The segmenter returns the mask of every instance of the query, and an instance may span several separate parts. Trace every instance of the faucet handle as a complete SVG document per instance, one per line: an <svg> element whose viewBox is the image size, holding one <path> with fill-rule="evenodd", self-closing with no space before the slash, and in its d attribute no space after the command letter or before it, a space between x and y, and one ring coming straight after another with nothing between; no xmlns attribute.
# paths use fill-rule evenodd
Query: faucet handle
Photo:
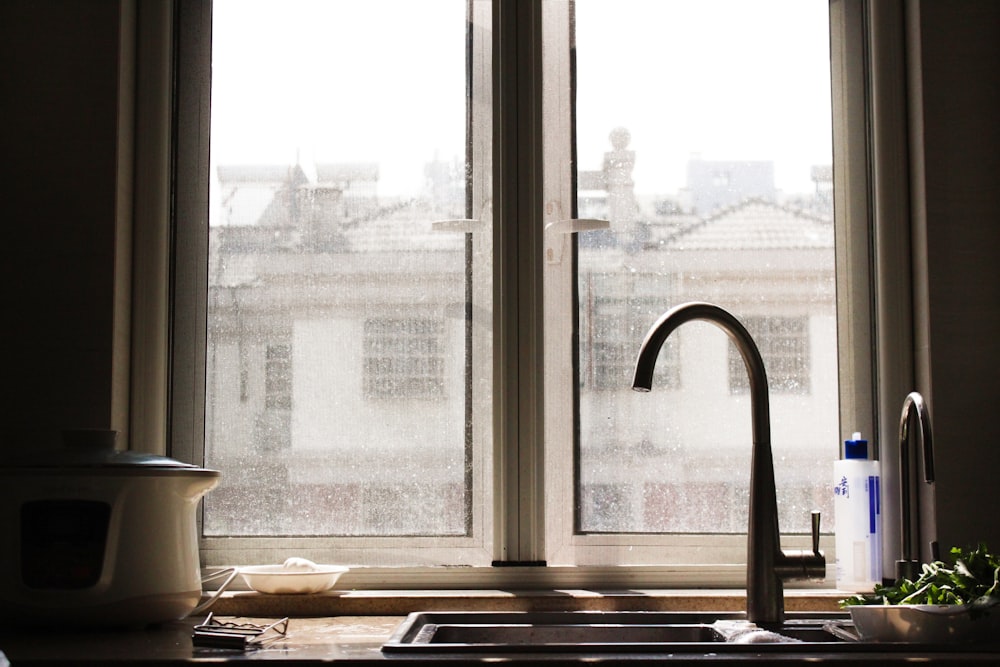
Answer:
<svg viewBox="0 0 1000 667"><path fill-rule="evenodd" d="M823 579L826 575L826 557L819 549L820 535L821 513L817 511L811 511L811 522L812 546L811 550L781 550L777 559L775 570L779 577L783 580Z"/></svg>

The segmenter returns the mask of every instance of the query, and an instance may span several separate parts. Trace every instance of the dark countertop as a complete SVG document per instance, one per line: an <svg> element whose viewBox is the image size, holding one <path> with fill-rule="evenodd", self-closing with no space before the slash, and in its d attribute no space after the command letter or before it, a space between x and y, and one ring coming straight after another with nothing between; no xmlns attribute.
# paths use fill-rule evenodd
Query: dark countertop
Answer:
<svg viewBox="0 0 1000 667"><path fill-rule="evenodd" d="M0 650L12 666L77 665L187 665L200 663L258 660L279 660L291 664L318 664L359 665L379 661L442 663L453 665L505 662L559 665L600 663L638 665L744 664L751 662L794 664L828 663L837 665L902 663L916 660L934 665L1000 664L1000 645L944 652L900 651L870 651L833 654L798 653L778 655L772 652L729 654L613 654L564 653L526 654L521 653L449 655L434 654L406 655L381 653L381 645L404 618L397 616L337 616L337 617L290 618L286 637L263 648L250 651L194 647L191 640L194 619L165 624L143 630L114 630L72 631L46 628L0 630ZM265 623L275 619L237 619L228 617L222 620L252 620L257 623ZM1 658L0 667L7 667Z"/></svg>
<svg viewBox="0 0 1000 667"><path fill-rule="evenodd" d="M262 660L283 660L295 664L318 664L330 662L349 664L382 659L381 645L401 621L402 617L338 617L334 618L294 618L289 621L286 637L265 647L246 651L238 650L195 647L192 642L193 626L204 619L188 619L137 630L89 630L71 631L43 628L32 628L15 631L9 628L0 631L0 649L14 667L22 664L36 666L53 664L180 665L203 662ZM225 621L253 621L259 625L276 619L240 619L226 616Z"/></svg>

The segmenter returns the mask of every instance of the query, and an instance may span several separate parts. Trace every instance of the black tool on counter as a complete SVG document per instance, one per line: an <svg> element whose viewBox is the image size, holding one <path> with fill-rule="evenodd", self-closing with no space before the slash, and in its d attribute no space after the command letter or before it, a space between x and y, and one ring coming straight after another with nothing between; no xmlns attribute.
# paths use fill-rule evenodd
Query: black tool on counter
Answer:
<svg viewBox="0 0 1000 667"><path fill-rule="evenodd" d="M209 613L204 622L194 626L194 632L192 636L193 645L197 647L240 649L244 650L262 647L271 642L286 636L289 620L288 616L267 625L258 625L250 623L218 622L213 620L213 614Z"/></svg>

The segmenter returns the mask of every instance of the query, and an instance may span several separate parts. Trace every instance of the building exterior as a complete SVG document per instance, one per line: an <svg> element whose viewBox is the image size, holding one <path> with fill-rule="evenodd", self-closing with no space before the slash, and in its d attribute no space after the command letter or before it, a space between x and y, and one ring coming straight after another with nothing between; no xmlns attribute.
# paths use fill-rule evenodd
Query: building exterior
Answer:
<svg viewBox="0 0 1000 667"><path fill-rule="evenodd" d="M206 460L223 471L222 484L206 500L206 534L464 535L472 499L467 405L470 376L466 303L467 249L465 235L438 231L433 220L462 218L461 170L439 163L429 165L427 196L405 199L379 198L375 165L317 165L313 179L300 167L218 168L220 209L211 233ZM654 382L665 391L653 411L630 391L631 369L640 340L657 316L672 305L691 300L714 301L738 314L758 340L769 372L775 453L784 528L805 530L809 509L829 507L825 468L817 474L816 457L834 458L837 434L836 340L832 216L821 204L803 213L774 202L774 189L752 186L748 195L704 217L691 210L641 205L632 194L627 133L616 132L601 172L581 173L581 217L608 216L612 229L581 235L579 242L579 531L736 532L744 531L750 448L749 400L742 363L723 334L691 326L668 342ZM737 509L732 516L717 516L721 504Z"/></svg>
<svg viewBox="0 0 1000 667"><path fill-rule="evenodd" d="M760 200L751 200L705 219L679 226L672 221L648 223L644 252L630 252L631 242L580 250L580 348L588 354L581 359L582 517L587 528L589 508L594 508L593 529L627 525L640 532L740 532L745 529L749 477L750 417L747 375L738 352L722 332L709 324L689 323L668 339L657 366L655 407L628 390L639 342L655 319L671 306L688 301L713 301L737 315L755 337L768 371L772 424L783 528L805 530L810 509L826 508L825 468L816 473L817 456L832 460L837 450L836 326L832 222ZM608 516L597 508L618 507L619 516ZM735 513L719 516L720 505L738 509Z"/></svg>

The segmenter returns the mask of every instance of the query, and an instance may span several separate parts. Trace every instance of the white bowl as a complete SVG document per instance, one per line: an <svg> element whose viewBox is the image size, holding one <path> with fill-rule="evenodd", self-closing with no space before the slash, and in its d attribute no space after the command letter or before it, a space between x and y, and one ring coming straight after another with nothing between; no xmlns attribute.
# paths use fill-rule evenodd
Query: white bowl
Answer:
<svg viewBox="0 0 1000 667"><path fill-rule="evenodd" d="M848 607L853 622L862 640L880 642L906 642L944 644L980 641L995 637L1000 630L1000 607L982 610L973 615L967 605L857 605Z"/></svg>
<svg viewBox="0 0 1000 667"><path fill-rule="evenodd" d="M274 594L305 594L322 592L330 589L344 572L348 571L349 567L333 565L315 565L311 571L297 571L288 569L282 565L245 566L240 568L239 572L250 588L261 593Z"/></svg>

